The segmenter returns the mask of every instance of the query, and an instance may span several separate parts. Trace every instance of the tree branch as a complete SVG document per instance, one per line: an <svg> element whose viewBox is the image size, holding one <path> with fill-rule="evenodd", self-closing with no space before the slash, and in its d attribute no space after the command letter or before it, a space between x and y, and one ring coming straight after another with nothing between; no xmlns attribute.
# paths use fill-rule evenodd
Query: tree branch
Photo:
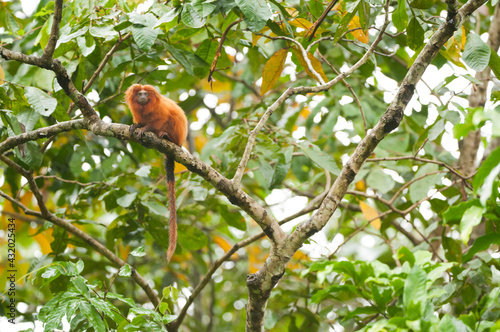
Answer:
<svg viewBox="0 0 500 332"><path fill-rule="evenodd" d="M37 186L32 173L25 170L22 167L3 155L0 155L0 159L28 180L29 186L36 199L41 212L28 209L28 208L2 191L0 191L0 195L22 209L25 214L32 215L50 222L64 229L75 236L81 239L98 252L105 257L116 266L121 267L126 263L122 260L98 241L72 224L68 221L58 217L49 212L44 202L42 194ZM156 308L160 303L160 300L158 296L149 285L147 281L132 267L132 277L137 284L141 287Z"/></svg>
<svg viewBox="0 0 500 332"><path fill-rule="evenodd" d="M43 53L41 57L42 60L48 63L51 61L56 47L59 34L59 30L62 17L62 10L63 0L56 0L54 7L54 13L52 25L50 34L49 39Z"/></svg>
<svg viewBox="0 0 500 332"><path fill-rule="evenodd" d="M242 158L235 174L232 180L234 186L239 187L252 151L255 146L257 136L269 118L278 108L286 100L291 96L295 94L300 94L315 93L329 90L332 87L346 77L352 74L357 69L366 62L381 40L388 23L387 19L383 27L375 40L369 49L358 62L345 72L342 73L332 80L324 84L312 87L303 87L289 88L267 109L257 125L250 133Z"/></svg>

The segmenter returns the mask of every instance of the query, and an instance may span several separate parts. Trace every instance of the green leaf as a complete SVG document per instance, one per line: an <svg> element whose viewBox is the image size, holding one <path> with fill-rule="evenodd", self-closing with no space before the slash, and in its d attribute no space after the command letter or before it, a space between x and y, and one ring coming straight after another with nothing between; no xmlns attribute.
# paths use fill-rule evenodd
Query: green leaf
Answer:
<svg viewBox="0 0 500 332"><path fill-rule="evenodd" d="M150 211L151 212L159 216L167 216L169 212L168 208L166 206L162 205L155 201L151 200L146 200L148 201L142 201L142 205L147 207Z"/></svg>
<svg viewBox="0 0 500 332"><path fill-rule="evenodd" d="M497 78L498 79L500 79L500 56L494 51L490 51L491 53L489 62L489 66Z"/></svg>
<svg viewBox="0 0 500 332"><path fill-rule="evenodd" d="M208 242L208 239L205 233L199 229L193 226L185 225L179 225L178 234L178 241L181 246L185 249L191 251L195 251L200 249L206 246Z"/></svg>
<svg viewBox="0 0 500 332"><path fill-rule="evenodd" d="M460 262L462 261L462 253L461 249L460 242L456 240L449 237L443 236L442 239L443 248L445 252L445 256L447 260L451 261Z"/></svg>
<svg viewBox="0 0 500 332"><path fill-rule="evenodd" d="M500 245L500 233L491 233L493 234L488 234L480 237L476 239L470 249L463 256L463 263L467 262L471 260L475 254L479 253L479 252L487 250L492 244Z"/></svg>
<svg viewBox="0 0 500 332"><path fill-rule="evenodd" d="M379 167L375 165L367 176L366 181L368 186L375 189L381 193L384 194L388 192L394 188L395 182L391 176L387 174Z"/></svg>
<svg viewBox="0 0 500 332"><path fill-rule="evenodd" d="M176 7L165 14L161 16L153 27L154 29L162 24L170 22L178 16L179 12L179 11Z"/></svg>
<svg viewBox="0 0 500 332"><path fill-rule="evenodd" d="M478 34L468 34L467 39L463 53L462 58L467 65L476 71L482 71L487 67L490 60L491 48L487 44L483 42Z"/></svg>
<svg viewBox="0 0 500 332"><path fill-rule="evenodd" d="M428 134L428 139L431 141L433 141L444 131L445 127L445 119L441 118L441 119L434 123L430 128Z"/></svg>
<svg viewBox="0 0 500 332"><path fill-rule="evenodd" d="M324 10L324 6L322 2L320 1L312 0L314 1L309 1L307 4L310 12L315 19L317 19L320 17Z"/></svg>
<svg viewBox="0 0 500 332"><path fill-rule="evenodd" d="M325 169L333 174L338 176L340 174L340 170L331 156L323 152L315 145L311 143L307 142L298 143L298 147L304 152L304 154L308 157L320 166L320 167Z"/></svg>
<svg viewBox="0 0 500 332"><path fill-rule="evenodd" d="M106 328L103 320L95 308L88 303L86 302L80 302L79 306L80 310L88 320L90 324L94 329L97 332L105 332Z"/></svg>
<svg viewBox="0 0 500 332"><path fill-rule="evenodd" d="M271 11L266 0L234 0L242 12L244 16L244 20L250 30L254 32L258 32L262 30L265 26L268 19L271 18Z"/></svg>
<svg viewBox="0 0 500 332"><path fill-rule="evenodd" d="M481 223L482 218L484 211L482 207L474 206L470 206L464 213L461 220L460 227L461 239L465 245L468 241L473 228Z"/></svg>
<svg viewBox="0 0 500 332"><path fill-rule="evenodd" d="M417 181L411 184L409 188L409 195L412 202L417 202L424 198L428 196L429 190L434 188L440 181L443 176L439 174L435 174L424 177ZM426 174L428 174L438 170L439 169L438 165L434 164L425 164L419 168L414 177L414 179L418 178Z"/></svg>
<svg viewBox="0 0 500 332"><path fill-rule="evenodd" d="M175 48L168 44L164 44L164 45L168 52L170 52L172 56L173 57L182 65L189 75L194 75L194 71L193 67L188 58L186 52Z"/></svg>
<svg viewBox="0 0 500 332"><path fill-rule="evenodd" d="M120 269L118 275L124 277L130 277L132 272L131 268L129 264L124 264Z"/></svg>
<svg viewBox="0 0 500 332"><path fill-rule="evenodd" d="M479 191L481 205L486 206L486 202L491 196L495 187L497 188L496 190L498 191L498 185L497 178L499 173L500 175L500 162L491 172L485 179L483 184Z"/></svg>
<svg viewBox="0 0 500 332"><path fill-rule="evenodd" d="M124 208L127 208L132 204L135 199L137 195L137 193L130 193L132 194L127 194L118 198L116 203Z"/></svg>
<svg viewBox="0 0 500 332"><path fill-rule="evenodd" d="M89 30L90 34L95 37L102 38L107 38L118 35L118 32L113 29L113 26L92 26Z"/></svg>
<svg viewBox="0 0 500 332"><path fill-rule="evenodd" d="M152 45L153 45L157 38L159 30L150 27L138 25L134 25L132 28L133 37L139 48L144 51L149 51Z"/></svg>
<svg viewBox="0 0 500 332"><path fill-rule="evenodd" d="M438 332L439 331L445 332L449 332L470 331L467 327L463 322L456 318L447 314L446 315L442 317L437 327Z"/></svg>
<svg viewBox="0 0 500 332"><path fill-rule="evenodd" d="M72 283L75 287L78 292L86 297L89 295L89 290L86 284L85 279L80 276L76 276L78 277L73 277L71 280Z"/></svg>
<svg viewBox="0 0 500 332"><path fill-rule="evenodd" d="M414 0L410 2L410 6L414 8L421 9L428 9L432 7L435 4L436 0Z"/></svg>
<svg viewBox="0 0 500 332"><path fill-rule="evenodd" d="M410 309L414 305L419 305L421 312L423 311L427 297L426 282L427 280L425 271L421 269L418 265L414 265L407 277L404 286L403 300L406 310Z"/></svg>
<svg viewBox="0 0 500 332"><path fill-rule="evenodd" d="M149 165L142 165L134 174L140 177L149 177L149 175L151 171L151 166Z"/></svg>
<svg viewBox="0 0 500 332"><path fill-rule="evenodd" d="M404 247L399 248L397 252L397 256L400 262L403 263L407 262L411 265L409 266L414 266L415 262L415 258L413 253L407 248L403 246Z"/></svg>
<svg viewBox="0 0 500 332"><path fill-rule="evenodd" d="M394 25L397 29L400 32L404 31L407 27L409 18L407 13L405 3L407 2L404 0L398 0L398 5L397 9L393 12L392 17L392 21Z"/></svg>
<svg viewBox="0 0 500 332"><path fill-rule="evenodd" d="M474 191L476 194L481 187L482 187L485 180L500 163L500 147L497 147L487 158L481 165L478 170L475 176L474 175L474 180L473 185Z"/></svg>
<svg viewBox="0 0 500 332"><path fill-rule="evenodd" d="M24 157L19 155L17 151L19 150L16 150L16 156L17 156L33 169L37 169L38 168L42 165L43 159L43 155L40 149L40 147L36 142L30 141L26 143L26 149Z"/></svg>
<svg viewBox="0 0 500 332"><path fill-rule="evenodd" d="M48 95L40 89L32 87L26 87L25 94L26 97L31 106L33 106L36 111L41 115L47 117L51 115L54 111L57 105L57 100Z"/></svg>
<svg viewBox="0 0 500 332"><path fill-rule="evenodd" d="M229 207L226 205L218 205L217 210L226 223L231 226L243 231L246 231L247 227L245 219L241 213L237 210L236 209L232 209L232 211L229 211Z"/></svg>
<svg viewBox="0 0 500 332"><path fill-rule="evenodd" d="M76 38L77 44L81 51L83 56L86 57L92 53L95 49L96 48L95 39L90 37L89 35L84 35L86 36L80 36Z"/></svg>
<svg viewBox="0 0 500 332"><path fill-rule="evenodd" d="M80 274L83 270L84 266L84 262L82 260L78 260L77 264L76 262L77 273Z"/></svg>
<svg viewBox="0 0 500 332"><path fill-rule="evenodd" d="M449 207L443 214L445 224L449 225L458 224L462 218L462 217L466 210L472 206L476 206L481 207L481 205L478 199L474 199L474 200L467 201L459 203L458 205Z"/></svg>
<svg viewBox="0 0 500 332"><path fill-rule="evenodd" d="M424 31L420 23L417 18L413 17L412 18L409 23L407 29L407 41L408 47L413 50L416 50L423 44L424 40Z"/></svg>
<svg viewBox="0 0 500 332"><path fill-rule="evenodd" d="M145 248L145 246L141 246L135 249L131 252L130 251L130 255L137 257L142 257L146 255Z"/></svg>
<svg viewBox="0 0 500 332"><path fill-rule="evenodd" d="M187 2L184 6L181 16L182 22L187 26L193 28L199 28L203 26L206 22L206 17L203 16L195 9L194 4L188 3Z"/></svg>

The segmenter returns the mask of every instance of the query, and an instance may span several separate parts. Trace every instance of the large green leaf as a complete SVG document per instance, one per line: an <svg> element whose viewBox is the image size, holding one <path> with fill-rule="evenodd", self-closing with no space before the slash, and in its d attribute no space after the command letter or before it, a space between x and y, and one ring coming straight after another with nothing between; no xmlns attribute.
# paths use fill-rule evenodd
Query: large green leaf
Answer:
<svg viewBox="0 0 500 332"><path fill-rule="evenodd" d="M481 221L484 211L482 207L474 206L470 206L464 213L461 220L460 225L461 239L465 245L468 241L473 228L481 223Z"/></svg>
<svg viewBox="0 0 500 332"><path fill-rule="evenodd" d="M54 111L57 105L57 100L48 95L40 89L33 87L26 87L25 94L26 97L31 106L41 115L47 117L51 115Z"/></svg>
<svg viewBox="0 0 500 332"><path fill-rule="evenodd" d="M462 58L467 65L476 71L482 71L487 67L490 60L491 48L487 44L483 42L478 34L472 33L467 36L467 40L465 46L462 56Z"/></svg>
<svg viewBox="0 0 500 332"><path fill-rule="evenodd" d="M398 0L398 5L397 9L393 12L392 17L392 22L399 32L403 31L407 28L409 19L408 15L406 11L406 1L404 0Z"/></svg>
<svg viewBox="0 0 500 332"><path fill-rule="evenodd" d="M470 249L463 256L463 261L464 263L470 261L473 257L476 254L480 252L488 249L492 244L500 245L500 233L491 233L493 234L488 234L480 237L476 239Z"/></svg>
<svg viewBox="0 0 500 332"><path fill-rule="evenodd" d="M243 13L245 22L250 30L254 32L259 32L263 29L266 24L267 20L271 17L271 11L266 0L234 0L240 9Z"/></svg>
<svg viewBox="0 0 500 332"><path fill-rule="evenodd" d="M303 142L297 145L304 153L308 157L316 163L322 168L327 170L333 174L336 175L340 174L340 170L337 166L334 160L327 154L322 151L315 145L311 143L307 142Z"/></svg>
<svg viewBox="0 0 500 332"><path fill-rule="evenodd" d="M409 46L412 50L416 50L423 44L424 40L424 31L421 24L416 17L412 17L408 24L407 31L407 40L408 48Z"/></svg>

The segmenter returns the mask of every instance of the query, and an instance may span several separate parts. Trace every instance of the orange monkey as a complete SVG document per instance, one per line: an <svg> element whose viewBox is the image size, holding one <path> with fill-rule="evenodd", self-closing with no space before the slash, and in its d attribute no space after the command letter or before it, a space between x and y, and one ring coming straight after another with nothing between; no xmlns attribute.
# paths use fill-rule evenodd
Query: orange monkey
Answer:
<svg viewBox="0 0 500 332"><path fill-rule="evenodd" d="M147 131L151 131L161 138L165 138L181 147L187 136L187 119L183 110L172 100L159 94L157 90L151 85L146 85L134 84L125 92L125 100L131 111L135 124L130 127L130 133L139 128L137 135L139 139ZM165 167L167 178L167 186L170 215L169 222L169 243L167 253L167 260L169 262L176 248L177 234L175 184L174 170L175 162L172 156L165 155Z"/></svg>

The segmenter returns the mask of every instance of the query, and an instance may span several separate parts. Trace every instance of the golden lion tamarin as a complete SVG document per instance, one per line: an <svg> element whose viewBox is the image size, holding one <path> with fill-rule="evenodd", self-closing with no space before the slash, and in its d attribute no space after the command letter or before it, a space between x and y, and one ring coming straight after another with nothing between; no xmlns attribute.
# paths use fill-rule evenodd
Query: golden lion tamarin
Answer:
<svg viewBox="0 0 500 332"><path fill-rule="evenodd" d="M161 138L165 138L181 147L187 136L187 119L183 110L172 100L159 94L157 90L151 85L146 85L134 84L125 92L125 100L131 111L135 124L130 127L131 134L136 128L140 128L136 135L141 138L145 131L151 131ZM167 178L167 184L169 208L170 212L169 223L169 243L167 253L167 259L169 262L176 248L177 234L176 205L174 167L176 163L172 156L165 155L165 167Z"/></svg>

